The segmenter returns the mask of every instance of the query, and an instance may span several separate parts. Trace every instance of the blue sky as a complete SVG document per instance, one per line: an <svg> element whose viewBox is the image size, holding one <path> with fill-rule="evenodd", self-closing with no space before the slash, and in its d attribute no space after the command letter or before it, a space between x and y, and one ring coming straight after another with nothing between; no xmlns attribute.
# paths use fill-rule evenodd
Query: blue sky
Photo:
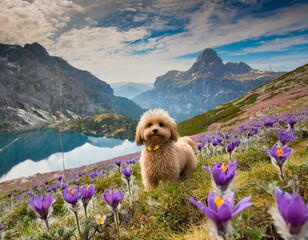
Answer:
<svg viewBox="0 0 308 240"><path fill-rule="evenodd" d="M270 65L274 71L289 71L308 62L308 1L260 0L209 0L124 0L69 0L0 0L0 43L24 45L26 43L38 42L44 46L50 54L62 57L75 67L89 71L101 79L109 83L125 81L138 82L154 82L156 78L170 70L179 70L184 71L190 68L202 50L212 47L225 62L237 62L244 61L255 69L270 70Z"/></svg>

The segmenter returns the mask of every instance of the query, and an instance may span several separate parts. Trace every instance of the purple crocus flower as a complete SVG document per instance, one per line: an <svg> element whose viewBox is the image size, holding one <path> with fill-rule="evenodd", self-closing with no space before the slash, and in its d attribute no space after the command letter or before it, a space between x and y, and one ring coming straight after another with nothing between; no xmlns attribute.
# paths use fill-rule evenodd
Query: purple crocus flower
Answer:
<svg viewBox="0 0 308 240"><path fill-rule="evenodd" d="M270 150L266 150L270 157L275 160L275 163L280 167L282 167L287 159L289 158L293 151L293 149L286 146L279 148L275 143L272 148Z"/></svg>
<svg viewBox="0 0 308 240"><path fill-rule="evenodd" d="M79 187L73 186L75 187L73 187L69 189L68 188L64 189L64 191L62 195L65 201L73 206L77 206L76 205L81 196Z"/></svg>
<svg viewBox="0 0 308 240"><path fill-rule="evenodd" d="M120 202L123 198L124 196L121 190L119 189L107 189L102 195L102 196L107 203L109 207L113 212L117 212Z"/></svg>
<svg viewBox="0 0 308 240"><path fill-rule="evenodd" d="M132 169L130 168L123 168L121 171L123 175L124 175L126 179L129 179L131 177L132 173Z"/></svg>
<svg viewBox="0 0 308 240"><path fill-rule="evenodd" d="M80 188L80 198L82 202L84 207L86 208L89 202L95 193L96 193L95 188L93 184L92 184L87 187L88 186L84 186Z"/></svg>
<svg viewBox="0 0 308 240"><path fill-rule="evenodd" d="M6 228L6 227L2 225L0 225L0 232L7 229Z"/></svg>
<svg viewBox="0 0 308 240"><path fill-rule="evenodd" d="M298 121L294 118L292 117L288 117L290 118L286 118L288 119L286 120L288 124L289 124L292 129L294 128L294 126L297 122Z"/></svg>
<svg viewBox="0 0 308 240"><path fill-rule="evenodd" d="M220 145L222 143L223 139L221 137L217 137L216 139L219 143Z"/></svg>
<svg viewBox="0 0 308 240"><path fill-rule="evenodd" d="M134 201L133 196L132 187L133 187L132 183L133 179L132 173L132 169L127 167L128 168L124 168L121 170L123 175L122 178L123 181L127 184L129 195L130 204L132 205L133 201Z"/></svg>
<svg viewBox="0 0 308 240"><path fill-rule="evenodd" d="M215 148L218 144L219 146L219 142L215 137L212 141L212 144Z"/></svg>
<svg viewBox="0 0 308 240"><path fill-rule="evenodd" d="M55 202L55 198L54 200L49 193L47 193L45 198L43 194L39 196L37 195L36 194L33 198L33 200L28 200L28 203L31 207L38 215L40 218L46 220L48 216L50 206Z"/></svg>
<svg viewBox="0 0 308 240"><path fill-rule="evenodd" d="M240 143L239 139L237 137L232 141L235 145L235 147L238 147Z"/></svg>
<svg viewBox="0 0 308 240"><path fill-rule="evenodd" d="M275 225L277 228L279 234L285 239L305 239L308 235L308 204L305 204L301 196L297 194L292 196L288 193L283 191L277 187L275 190L276 205L271 211L272 216L274 220Z"/></svg>
<svg viewBox="0 0 308 240"><path fill-rule="evenodd" d="M210 192L207 199L207 207L200 201L196 201L193 197L189 198L189 201L199 208L209 219L209 228L215 236L220 236L222 235L227 236L230 232L229 225L229 221L241 212L253 205L249 202L251 198L250 196L243 199L234 207L234 193L232 192L223 196L222 198L218 195L212 192Z"/></svg>
<svg viewBox="0 0 308 240"><path fill-rule="evenodd" d="M96 192L93 184L92 184L87 187L88 186L84 186L80 188L80 198L82 202L85 213L86 219L86 222L88 218L87 211L87 207L89 202L95 193Z"/></svg>
<svg viewBox="0 0 308 240"><path fill-rule="evenodd" d="M135 164L137 159L131 159L127 161L127 164Z"/></svg>
<svg viewBox="0 0 308 240"><path fill-rule="evenodd" d="M39 196L37 195L36 194L33 198L33 200L28 200L28 204L30 205L33 210L38 216L40 218L45 222L48 231L49 229L48 218L50 211L51 206L55 201L55 199L51 197L52 196L48 193L47 192L45 199L43 194Z"/></svg>
<svg viewBox="0 0 308 240"><path fill-rule="evenodd" d="M231 135L229 134L231 133L226 133L224 136L225 139L229 139Z"/></svg>
<svg viewBox="0 0 308 240"><path fill-rule="evenodd" d="M227 144L226 147L226 151L230 154L233 152L236 146L236 142L235 141L231 141L233 142Z"/></svg>
<svg viewBox="0 0 308 240"><path fill-rule="evenodd" d="M289 131L283 132L285 131L279 131L278 136L278 138L280 142L283 146L287 145L287 143L296 139L298 139L293 135L293 131Z"/></svg>
<svg viewBox="0 0 308 240"><path fill-rule="evenodd" d="M229 162L228 164L220 162L214 163L211 170L208 166L203 166L203 168L209 172L211 174L212 178L212 182L213 186L217 191L222 193L227 190L227 189L234 177L236 173L236 169L237 161L233 161L235 162Z"/></svg>
<svg viewBox="0 0 308 240"><path fill-rule="evenodd" d="M117 159L113 162L120 168L121 166L121 160L119 159Z"/></svg>
<svg viewBox="0 0 308 240"><path fill-rule="evenodd" d="M62 190L69 188L68 187L68 185L64 182L62 182L61 185Z"/></svg>
<svg viewBox="0 0 308 240"><path fill-rule="evenodd" d="M274 123L275 122L271 119L268 119L263 121L263 125L266 127L272 127Z"/></svg>
<svg viewBox="0 0 308 240"><path fill-rule="evenodd" d="M284 174L283 169L287 162L288 157L289 158L293 151L294 150L285 146L281 148L279 148L275 143L272 148L270 150L266 149L266 150L269 155L271 159L272 164L276 167L277 167L280 172L280 176L283 180L284 178Z"/></svg>
<svg viewBox="0 0 308 240"><path fill-rule="evenodd" d="M198 143L198 148L199 152L205 145L205 142L200 142L202 143Z"/></svg>
<svg viewBox="0 0 308 240"><path fill-rule="evenodd" d="M51 187L51 190L55 192L56 192L57 189L57 185L53 184Z"/></svg>

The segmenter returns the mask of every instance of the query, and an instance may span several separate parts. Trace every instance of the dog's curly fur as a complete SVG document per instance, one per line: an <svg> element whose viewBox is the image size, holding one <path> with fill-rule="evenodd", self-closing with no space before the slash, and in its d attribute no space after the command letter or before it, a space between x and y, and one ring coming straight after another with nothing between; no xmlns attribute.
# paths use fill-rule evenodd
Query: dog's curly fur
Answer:
<svg viewBox="0 0 308 240"><path fill-rule="evenodd" d="M197 149L196 143L188 137L179 137L177 130L177 125L174 119L169 116L167 112L161 109L156 109L152 110L149 110L143 114L137 126L135 138L137 145L145 145L142 151L140 160L143 183L146 189L149 190L156 188L160 180L164 182L173 182L178 180L181 175L194 171L197 165L197 160L195 152Z"/></svg>

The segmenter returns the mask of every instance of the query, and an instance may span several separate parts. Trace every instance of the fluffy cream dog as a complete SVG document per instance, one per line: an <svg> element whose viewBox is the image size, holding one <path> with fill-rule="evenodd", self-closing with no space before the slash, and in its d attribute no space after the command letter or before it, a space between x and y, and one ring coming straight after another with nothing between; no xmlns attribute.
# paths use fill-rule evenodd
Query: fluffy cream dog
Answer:
<svg viewBox="0 0 308 240"><path fill-rule="evenodd" d="M180 176L189 172L193 172L197 165L197 160L195 152L197 148L196 143L188 137L179 137L177 130L177 125L174 119L169 116L167 112L161 109L148 110L143 114L137 126L135 138L137 145L141 145L143 144L146 146L142 149L140 161L143 183L146 189L150 190L156 187L160 180L164 182L173 182L179 179Z"/></svg>

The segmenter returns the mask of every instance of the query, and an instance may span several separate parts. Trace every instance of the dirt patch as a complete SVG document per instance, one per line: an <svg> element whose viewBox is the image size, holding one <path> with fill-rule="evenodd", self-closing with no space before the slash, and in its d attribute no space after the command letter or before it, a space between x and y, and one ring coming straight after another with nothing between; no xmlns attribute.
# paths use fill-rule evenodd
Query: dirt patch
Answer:
<svg viewBox="0 0 308 240"><path fill-rule="evenodd" d="M259 97L255 103L249 106L244 110L245 112L239 116L235 117L223 124L228 125L240 120L249 118L249 117L257 114L257 113L267 109L284 106L285 105L289 102L296 99L301 97L303 98L307 98L308 100L308 88L306 87L297 87L299 88L294 88L280 95L274 96L273 98L269 99L267 98L271 95L269 94L264 94ZM212 126L216 128L218 124L216 126Z"/></svg>

